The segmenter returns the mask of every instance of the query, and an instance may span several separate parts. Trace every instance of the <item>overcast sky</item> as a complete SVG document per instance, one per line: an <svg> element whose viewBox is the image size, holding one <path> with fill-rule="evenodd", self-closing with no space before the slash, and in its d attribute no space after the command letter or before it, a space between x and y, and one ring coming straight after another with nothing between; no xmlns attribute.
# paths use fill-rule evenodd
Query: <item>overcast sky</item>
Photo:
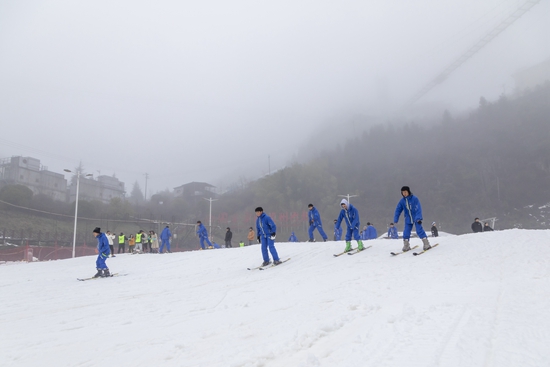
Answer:
<svg viewBox="0 0 550 367"><path fill-rule="evenodd" d="M192 181L205 181L221 187L240 177L254 179L284 165L314 133L330 127L335 139L339 139L335 121L343 121L351 115L390 116L425 85L525 1L509 0L459 0L219 1L2 1L0 10L0 159L16 155L33 156L54 172L75 168L81 160L88 173L115 175L125 182L128 193L137 179L144 190L145 173L149 173L148 194ZM457 110L477 107L480 95L491 101L515 88L511 74L550 58L550 1L542 1L417 103L421 105L438 104Z"/></svg>

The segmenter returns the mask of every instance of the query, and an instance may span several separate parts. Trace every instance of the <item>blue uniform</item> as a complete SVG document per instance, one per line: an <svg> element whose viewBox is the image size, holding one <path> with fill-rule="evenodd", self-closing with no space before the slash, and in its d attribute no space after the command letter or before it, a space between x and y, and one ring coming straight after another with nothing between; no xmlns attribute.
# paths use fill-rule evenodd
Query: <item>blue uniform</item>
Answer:
<svg viewBox="0 0 550 367"><path fill-rule="evenodd" d="M337 241L341 240L342 233L342 229L336 226L338 225L335 222L334 227L334 240Z"/></svg>
<svg viewBox="0 0 550 367"><path fill-rule="evenodd" d="M416 232L420 239L428 238L424 230L421 223L422 219L422 210L421 205L417 197L411 194L410 195L401 199L397 205L394 216L394 220L393 222L397 224L400 216L402 212L404 212L405 224L404 226L403 237L404 240L409 240L412 229L413 223L415 226Z"/></svg>
<svg viewBox="0 0 550 367"><path fill-rule="evenodd" d="M298 242L298 240L294 232L292 232L290 237L289 238L289 242Z"/></svg>
<svg viewBox="0 0 550 367"><path fill-rule="evenodd" d="M396 227L392 226L388 228L388 237L392 238L393 239L398 239L398 232Z"/></svg>
<svg viewBox="0 0 550 367"><path fill-rule="evenodd" d="M200 223L197 228L197 230L196 232L199 237L200 241L200 245L202 249L205 249L205 245L204 242L206 242L210 248L212 245L208 238L208 233L205 227L202 223Z"/></svg>
<svg viewBox="0 0 550 367"><path fill-rule="evenodd" d="M256 221L257 233L260 238L261 248L263 258L264 262L269 262L269 258L268 249L272 256L274 261L279 261L279 257L275 248L274 244L274 240L270 237L276 234L276 226L272 219L269 216L262 212L261 216L258 216Z"/></svg>
<svg viewBox="0 0 550 367"><path fill-rule="evenodd" d="M376 239L377 237L377 232L374 226L370 225L368 225L366 231L366 239L369 240Z"/></svg>
<svg viewBox="0 0 550 367"><path fill-rule="evenodd" d="M161 233L160 237L161 239L161 245L159 251L159 253L162 253L163 251L164 246L166 245L167 251L170 252L170 243L169 241L171 237L171 232L168 227L165 227Z"/></svg>
<svg viewBox="0 0 550 367"><path fill-rule="evenodd" d="M348 203L347 206L347 210L342 208L336 223L335 227L340 228L342 220L345 220L347 226L347 230L345 238L346 241L351 241L352 235L355 240L359 241L360 239L359 233L360 221L359 214L356 208L352 205Z"/></svg>
<svg viewBox="0 0 550 367"><path fill-rule="evenodd" d="M100 234L96 237L98 241L97 249L98 251L98 257L96 261L96 267L99 271L99 269L104 270L108 270L108 268L106 264L106 260L109 256L110 252L110 248L107 237L104 233L98 233Z"/></svg>
<svg viewBox="0 0 550 367"><path fill-rule="evenodd" d="M322 227L322 223L319 212L318 211L314 206L309 212L308 214L310 226L308 230L309 237L310 241L313 241L314 237L313 236L313 231L317 228L323 239L324 240L326 241L327 237L327 236Z"/></svg>

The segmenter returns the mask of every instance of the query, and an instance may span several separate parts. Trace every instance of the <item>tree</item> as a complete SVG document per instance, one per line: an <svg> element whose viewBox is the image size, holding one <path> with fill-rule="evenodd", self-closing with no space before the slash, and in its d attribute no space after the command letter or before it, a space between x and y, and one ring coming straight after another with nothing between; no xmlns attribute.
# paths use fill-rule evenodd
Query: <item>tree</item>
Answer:
<svg viewBox="0 0 550 367"><path fill-rule="evenodd" d="M144 200L144 195L140 187L138 182L136 180L133 186L133 188L130 195L131 202L132 202L137 205L138 204L142 203Z"/></svg>
<svg viewBox="0 0 550 367"><path fill-rule="evenodd" d="M25 186L21 185L7 185L0 190L0 200L2 200L10 203L16 205L28 207L33 198L33 194L32 190Z"/></svg>

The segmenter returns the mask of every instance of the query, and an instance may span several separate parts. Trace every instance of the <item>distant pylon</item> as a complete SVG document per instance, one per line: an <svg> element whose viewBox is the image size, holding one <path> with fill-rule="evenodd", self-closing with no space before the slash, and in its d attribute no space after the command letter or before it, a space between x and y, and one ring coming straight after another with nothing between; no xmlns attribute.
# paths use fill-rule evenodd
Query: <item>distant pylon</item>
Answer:
<svg viewBox="0 0 550 367"><path fill-rule="evenodd" d="M542 0L529 0L524 3L502 22L484 36L475 44L438 75L429 83L412 97L406 105L410 105L414 103L422 97L433 88L437 85L441 83L455 70L485 46L518 19L535 5L539 3Z"/></svg>

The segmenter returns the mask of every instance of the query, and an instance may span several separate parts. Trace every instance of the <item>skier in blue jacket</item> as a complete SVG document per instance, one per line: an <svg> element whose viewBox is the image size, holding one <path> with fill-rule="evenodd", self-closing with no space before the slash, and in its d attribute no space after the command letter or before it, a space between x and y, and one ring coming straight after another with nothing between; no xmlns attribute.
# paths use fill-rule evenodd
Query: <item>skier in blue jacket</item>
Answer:
<svg viewBox="0 0 550 367"><path fill-rule="evenodd" d="M334 222L334 241L340 241L341 239L342 233L342 229L338 227L337 226L337 219L335 219Z"/></svg>
<svg viewBox="0 0 550 367"><path fill-rule="evenodd" d="M196 232L200 240L200 245L203 250L205 249L205 245L204 243L206 240L206 242L211 249L213 246L208 237L208 233L207 230L200 220L198 221L197 222L197 228Z"/></svg>
<svg viewBox="0 0 550 367"><path fill-rule="evenodd" d="M402 251L405 252L410 250L410 245L409 240L413 225L414 223L416 232L419 238L421 238L424 244L423 249L427 250L431 248L426 234L422 226L422 210L421 205L417 197L413 195L408 186L403 186L401 189L402 198L397 205L394 216L394 223L397 224L401 213L404 212L405 221L403 235L404 246Z"/></svg>
<svg viewBox="0 0 550 367"><path fill-rule="evenodd" d="M97 238L98 242L97 249L98 256L96 262L97 273L92 278L105 277L110 277L111 275L108 268L106 264L106 260L110 254L110 248L108 240L105 234L101 232L100 228L96 227L93 231L93 235Z"/></svg>
<svg viewBox="0 0 550 367"><path fill-rule="evenodd" d="M171 252L170 245L170 239L172 235L168 225L162 230L160 237L161 241L161 245L159 249L159 253L163 253L164 246L166 245L167 252L169 253Z"/></svg>
<svg viewBox="0 0 550 367"><path fill-rule="evenodd" d="M394 223L390 223L390 225L388 231L388 235L387 233L388 238L394 239L398 239L398 233L397 229L394 225Z"/></svg>
<svg viewBox="0 0 550 367"><path fill-rule="evenodd" d="M374 226L369 222L367 223L366 234L366 239L369 240L377 239L377 232Z"/></svg>
<svg viewBox="0 0 550 367"><path fill-rule="evenodd" d="M258 207L254 210L257 217L256 221L257 233L257 237L258 241L261 245L261 248L263 260L262 266L266 266L270 264L270 260L268 250L268 248L273 258L273 264L276 265L282 264L274 245L274 241L276 237L276 226L273 220L267 215L263 211L263 207Z"/></svg>
<svg viewBox="0 0 550 367"><path fill-rule="evenodd" d="M347 226L347 231L345 236L346 246L344 252L348 252L351 251L351 242L352 234L354 239L358 242L358 251L364 250L363 242L360 238L359 233L359 229L360 223L359 214L357 210L353 205L349 204L346 199L341 199L341 206L342 208L336 223L335 225L339 230L341 223L344 218Z"/></svg>
<svg viewBox="0 0 550 367"><path fill-rule="evenodd" d="M317 228L323 239L326 243L327 236L322 227L322 223L320 215L317 209L312 204L308 204L309 213L308 211L309 223L310 225L308 230L309 238L309 242L314 242L314 238L313 231Z"/></svg>
<svg viewBox="0 0 550 367"><path fill-rule="evenodd" d="M289 238L289 242L298 242L298 240L295 234L295 232L292 232L290 237Z"/></svg>

